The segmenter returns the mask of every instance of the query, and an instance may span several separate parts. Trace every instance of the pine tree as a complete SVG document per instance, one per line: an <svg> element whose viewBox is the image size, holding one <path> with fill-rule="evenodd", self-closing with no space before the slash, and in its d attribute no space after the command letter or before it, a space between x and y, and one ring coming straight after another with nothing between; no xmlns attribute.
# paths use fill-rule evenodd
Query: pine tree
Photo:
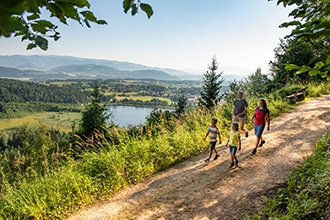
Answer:
<svg viewBox="0 0 330 220"><path fill-rule="evenodd" d="M216 56L213 56L211 65L209 65L208 69L203 75L202 87L203 89L200 94L199 104L206 107L207 109L211 109L215 106L221 101L222 97L220 94L220 90L222 87L222 82L223 84L224 80L222 77L223 72L218 73L216 72L218 68L218 63L216 59Z"/></svg>
<svg viewBox="0 0 330 220"><path fill-rule="evenodd" d="M187 97L185 95L181 94L178 99L177 106L175 110L175 112L179 117L180 115L185 113L185 109L187 104Z"/></svg>
<svg viewBox="0 0 330 220"><path fill-rule="evenodd" d="M95 83L92 94L91 95L90 101L87 107L83 112L82 114L82 118L80 126L80 134L85 136L87 137L91 137L94 132L97 131L102 132L104 129L105 125L107 121L111 115L111 113L106 113L106 109L104 104L102 104L101 100L102 96L101 94L100 87L96 81Z"/></svg>

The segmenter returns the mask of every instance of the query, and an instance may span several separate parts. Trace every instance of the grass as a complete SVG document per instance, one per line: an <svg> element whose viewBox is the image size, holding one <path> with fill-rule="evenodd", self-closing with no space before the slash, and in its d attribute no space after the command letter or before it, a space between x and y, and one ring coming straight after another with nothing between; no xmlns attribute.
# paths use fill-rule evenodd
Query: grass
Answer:
<svg viewBox="0 0 330 220"><path fill-rule="evenodd" d="M171 99L161 97L145 96L137 96L131 95L133 96L118 96L114 97L118 100L120 100L127 99L135 101L139 100L144 101L151 101L153 99L157 99L161 101L166 101L169 105L173 103L173 101L169 100Z"/></svg>
<svg viewBox="0 0 330 220"><path fill-rule="evenodd" d="M326 134L320 139L317 144L313 155L306 159L304 163L296 170L291 174L286 182L285 187L279 188L274 198L268 202L262 215L255 215L248 218L251 219L326 219L330 219L330 139L330 134Z"/></svg>
<svg viewBox="0 0 330 220"><path fill-rule="evenodd" d="M26 116L20 118L4 119L0 120L0 130L4 130L14 128L20 127L26 124L31 125L45 125L48 127L54 128L63 131L68 132L73 131L71 127L74 120L77 123L80 119L82 114L78 113L74 113L48 112L44 112L42 113L36 113Z"/></svg>

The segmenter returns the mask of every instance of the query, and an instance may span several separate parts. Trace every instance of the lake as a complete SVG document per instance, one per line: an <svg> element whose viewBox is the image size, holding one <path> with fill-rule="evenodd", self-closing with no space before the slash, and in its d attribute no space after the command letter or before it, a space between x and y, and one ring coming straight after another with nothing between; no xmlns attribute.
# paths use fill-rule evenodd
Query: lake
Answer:
<svg viewBox="0 0 330 220"><path fill-rule="evenodd" d="M133 125L144 124L146 121L146 116L149 116L152 110L155 110L152 108L144 107L124 106L107 106L106 109L109 109L112 113L111 118L112 122L116 125L123 126Z"/></svg>

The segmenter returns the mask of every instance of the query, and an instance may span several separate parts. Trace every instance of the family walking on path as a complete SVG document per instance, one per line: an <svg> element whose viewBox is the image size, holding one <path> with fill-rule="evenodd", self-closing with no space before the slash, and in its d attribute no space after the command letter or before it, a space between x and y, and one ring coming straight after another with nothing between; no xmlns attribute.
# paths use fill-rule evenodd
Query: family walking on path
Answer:
<svg viewBox="0 0 330 220"><path fill-rule="evenodd" d="M111 198L101 201L70 216L67 220L93 220L110 219L114 220L125 219L135 220L140 219L148 220L161 219L219 219L223 220L240 219L245 219L247 215L251 215L262 212L265 203L278 187L284 184L289 175L308 156L312 154L316 142L320 139L322 135L330 133L330 94L320 97L311 99L303 102L288 113L283 114L271 120L272 127L270 131L261 136L267 140L267 147L258 148L259 157L253 156L251 152L255 146L255 138L249 138L242 140L242 147L238 158L241 169L228 169L229 158L220 156L215 163L205 163L204 161L209 152L199 154L158 173L153 175L141 182L126 188ZM219 148L218 153L228 152L228 149Z"/></svg>
<svg viewBox="0 0 330 220"><path fill-rule="evenodd" d="M245 127L246 120L248 111L248 103L243 97L243 92L238 90L237 94L237 98L234 103L232 125L231 130L228 134L228 138L225 146L228 148L231 156L231 161L230 168L238 167L238 160L236 156L236 152L241 150L241 144L240 131L244 133L246 138L248 138L248 131ZM252 149L252 154L256 154L258 146L260 148L266 143L262 136L262 135L267 123L267 130L270 131L270 112L268 108L265 99L260 99L252 117L252 122L254 126L254 130L256 137L255 146L253 150ZM204 162L210 162L211 157L213 151L215 154L214 160L218 159L219 155L216 149L217 138L218 136L221 144L221 139L220 132L217 126L216 127L217 119L212 117L212 122L208 129L203 141L210 135L210 150L209 157Z"/></svg>

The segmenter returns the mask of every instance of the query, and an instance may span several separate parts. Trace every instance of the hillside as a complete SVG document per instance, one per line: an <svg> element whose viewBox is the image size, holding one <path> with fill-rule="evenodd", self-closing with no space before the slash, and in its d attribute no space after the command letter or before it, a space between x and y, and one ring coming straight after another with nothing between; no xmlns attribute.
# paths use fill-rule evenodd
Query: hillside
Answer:
<svg viewBox="0 0 330 220"><path fill-rule="evenodd" d="M135 63L111 60L97 59L82 58L67 56L43 55L13 55L11 56L0 56L0 77L13 78L28 79L36 81L54 79L93 79L97 78L108 79L144 79L167 80L194 80L201 81L203 72L194 74L179 70L164 68L151 67ZM228 74L225 71L223 75L227 82L235 79L238 81L244 78L242 75L232 73Z"/></svg>
<svg viewBox="0 0 330 220"><path fill-rule="evenodd" d="M251 154L255 139L254 132L250 130L250 137L242 139L242 149L238 154L240 165L235 169L229 169L230 156L223 143L217 147L221 155L218 160L206 164L203 160L207 157L208 151L187 160L153 176L140 183L126 189L108 200L101 201L76 213L66 219L72 220L111 219L142 219L146 220L163 219L244 219L246 215L261 212L263 206L266 202L285 181L290 173L308 156L312 153L316 142L324 134L330 132L330 94L325 96L306 101L291 111L276 118L271 121L270 131L265 131L263 136L267 143L261 148L255 156Z"/></svg>

